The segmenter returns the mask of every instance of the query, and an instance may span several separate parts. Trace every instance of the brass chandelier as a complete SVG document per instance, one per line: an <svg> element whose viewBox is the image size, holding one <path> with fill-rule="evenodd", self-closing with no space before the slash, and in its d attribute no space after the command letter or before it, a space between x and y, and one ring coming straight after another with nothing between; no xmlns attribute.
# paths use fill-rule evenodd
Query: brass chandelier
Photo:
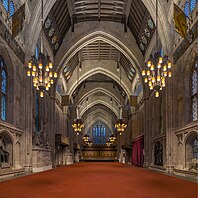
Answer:
<svg viewBox="0 0 198 198"><path fill-rule="evenodd" d="M73 124L72 125L72 126L74 130L77 134L78 136L80 134L84 126L82 120L78 118L76 119L75 119Z"/></svg>
<svg viewBox="0 0 198 198"><path fill-rule="evenodd" d="M90 140L86 142L89 147L91 147L93 144L94 143Z"/></svg>
<svg viewBox="0 0 198 198"><path fill-rule="evenodd" d="M84 126L81 117L80 119L79 111L79 107L77 104L76 110L77 118L75 119L73 124L72 125L72 126L74 130L77 134L78 136L80 134ZM77 86L78 88L79 74L79 68L77 68ZM77 94L77 103L78 101L78 92Z"/></svg>
<svg viewBox="0 0 198 198"><path fill-rule="evenodd" d="M119 120L118 118L116 125L115 123L115 128L116 128L120 135L122 135L122 134L127 126L127 125L121 117Z"/></svg>
<svg viewBox="0 0 198 198"><path fill-rule="evenodd" d="M31 59L28 64L27 71L27 76L31 76L33 77L32 79L34 87L40 92L40 97L44 97L44 91L48 91L50 88L53 83L54 85L54 78L57 78L57 73L55 72L53 72L53 65L51 61L49 56L44 54L43 51L43 41L42 28L41 31L41 52L40 52L38 57L35 56L35 55L31 57ZM42 7L41 22L42 26L40 27L43 27L43 0L42 1Z"/></svg>
<svg viewBox="0 0 198 198"><path fill-rule="evenodd" d="M127 126L127 125L122 118L122 106L121 106L120 107L119 120L118 118L116 125L115 123L115 128L116 128L120 135L122 135L122 134ZM122 87L121 82L121 67L120 70L120 87ZM121 105L121 91L120 92L120 105Z"/></svg>
<svg viewBox="0 0 198 198"><path fill-rule="evenodd" d="M107 146L110 147L112 143L109 139L106 143Z"/></svg>
<svg viewBox="0 0 198 198"><path fill-rule="evenodd" d="M89 134L85 134L83 137L84 142L88 142L90 138L88 135Z"/></svg>
<svg viewBox="0 0 198 198"><path fill-rule="evenodd" d="M167 56L161 57L159 52L158 52L152 57L151 57L147 64L146 68L143 71L142 69L142 74L145 83L148 83L149 89L155 91L155 97L159 97L159 93L166 85L166 77L171 77L172 75L171 68L172 66L170 61L169 61ZM158 51L158 0L156 0L156 48Z"/></svg>
<svg viewBox="0 0 198 198"><path fill-rule="evenodd" d="M116 139L116 136L112 134L109 136L109 140L112 144Z"/></svg>

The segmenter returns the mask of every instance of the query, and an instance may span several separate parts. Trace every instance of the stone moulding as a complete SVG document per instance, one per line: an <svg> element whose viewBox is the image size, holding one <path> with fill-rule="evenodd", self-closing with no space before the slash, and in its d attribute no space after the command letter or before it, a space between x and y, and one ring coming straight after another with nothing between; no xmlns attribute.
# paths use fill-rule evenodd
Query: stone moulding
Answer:
<svg viewBox="0 0 198 198"><path fill-rule="evenodd" d="M6 123L4 123L0 121L0 131L4 130L7 131L8 131L13 134L16 134L20 136L25 132L23 130L16 127L10 124Z"/></svg>
<svg viewBox="0 0 198 198"><path fill-rule="evenodd" d="M190 124L175 130L174 133L177 135L182 134L186 134L192 131L198 131L198 122L196 121L192 123L190 123Z"/></svg>

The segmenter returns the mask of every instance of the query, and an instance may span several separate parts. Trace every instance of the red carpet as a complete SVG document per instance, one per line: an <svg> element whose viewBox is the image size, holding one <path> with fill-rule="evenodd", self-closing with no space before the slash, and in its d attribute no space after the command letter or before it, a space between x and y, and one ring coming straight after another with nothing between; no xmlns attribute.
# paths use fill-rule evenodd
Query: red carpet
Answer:
<svg viewBox="0 0 198 198"><path fill-rule="evenodd" d="M196 184L194 183L152 171L116 163L95 162L97 163L81 163L70 166L61 167L53 170L18 178L0 183L0 197L3 198L197 198Z"/></svg>

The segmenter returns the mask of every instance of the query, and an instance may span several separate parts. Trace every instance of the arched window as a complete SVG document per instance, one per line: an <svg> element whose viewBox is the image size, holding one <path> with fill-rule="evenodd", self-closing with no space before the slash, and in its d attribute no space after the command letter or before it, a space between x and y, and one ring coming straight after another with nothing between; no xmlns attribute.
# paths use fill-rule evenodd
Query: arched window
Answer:
<svg viewBox="0 0 198 198"><path fill-rule="evenodd" d="M191 83L191 102L192 116L192 120L195 121L198 119L198 58L197 58L192 70Z"/></svg>
<svg viewBox="0 0 198 198"><path fill-rule="evenodd" d="M7 0L2 0L3 5L7 12L8 12L9 8L9 1Z"/></svg>
<svg viewBox="0 0 198 198"><path fill-rule="evenodd" d="M92 131L92 138L93 144L106 144L106 139L107 131L106 126L101 122L99 122L93 126Z"/></svg>
<svg viewBox="0 0 198 198"><path fill-rule="evenodd" d="M193 158L198 159L198 139L197 138L193 141L192 148L193 154Z"/></svg>
<svg viewBox="0 0 198 198"><path fill-rule="evenodd" d="M184 12L187 17L189 16L189 3L188 0L185 4L184 8Z"/></svg>
<svg viewBox="0 0 198 198"><path fill-rule="evenodd" d="M163 146L161 142L159 141L157 141L154 147L154 163L155 165L159 165L162 166L163 164Z"/></svg>
<svg viewBox="0 0 198 198"><path fill-rule="evenodd" d="M1 76L0 80L1 90L0 94L1 104L0 111L1 109L1 118L4 122L7 118L7 71L6 66L4 60L2 56L0 56L0 74Z"/></svg>
<svg viewBox="0 0 198 198"><path fill-rule="evenodd" d="M13 1L11 0L1 0L1 2L2 2L5 9L10 15L11 17L13 15L15 11L15 7Z"/></svg>
<svg viewBox="0 0 198 198"><path fill-rule="evenodd" d="M13 1L10 1L10 10L9 11L11 17L14 13L15 11L15 9Z"/></svg>
<svg viewBox="0 0 198 198"><path fill-rule="evenodd" d="M198 1L196 0L190 0L190 13L192 13L192 12L196 6L196 4Z"/></svg>
<svg viewBox="0 0 198 198"><path fill-rule="evenodd" d="M184 6L184 12L187 17L189 17L189 16L195 8L197 3L198 3L198 0L187 0Z"/></svg>

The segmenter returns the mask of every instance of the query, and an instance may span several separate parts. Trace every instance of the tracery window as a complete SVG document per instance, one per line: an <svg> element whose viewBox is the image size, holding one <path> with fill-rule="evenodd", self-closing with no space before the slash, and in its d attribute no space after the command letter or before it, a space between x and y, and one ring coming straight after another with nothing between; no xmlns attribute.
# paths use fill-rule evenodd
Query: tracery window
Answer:
<svg viewBox="0 0 198 198"><path fill-rule="evenodd" d="M101 122L99 122L93 126L92 131L92 138L93 144L106 144L106 137L107 133L106 135L107 131L106 126Z"/></svg>
<svg viewBox="0 0 198 198"><path fill-rule="evenodd" d="M14 4L12 0L1 0L2 3L6 11L9 13L10 17L14 14L15 10L15 8Z"/></svg>
<svg viewBox="0 0 198 198"><path fill-rule="evenodd" d="M157 165L158 165L162 166L163 164L163 146L161 142L159 141L158 140L155 144L154 149L154 164Z"/></svg>
<svg viewBox="0 0 198 198"><path fill-rule="evenodd" d="M191 83L191 102L192 116L192 120L195 121L198 119L198 57L194 65L192 70Z"/></svg>
<svg viewBox="0 0 198 198"><path fill-rule="evenodd" d="M198 159L198 139L196 138L193 142L192 146L193 154L193 158Z"/></svg>
<svg viewBox="0 0 198 198"><path fill-rule="evenodd" d="M189 16L195 8L197 3L198 3L198 0L187 0L184 6L184 12L187 17L189 17Z"/></svg>
<svg viewBox="0 0 198 198"><path fill-rule="evenodd" d="M2 56L0 56L0 74L1 76L0 81L1 89L0 96L1 104L0 108L1 114L1 118L4 122L7 118L7 70L4 60Z"/></svg>

